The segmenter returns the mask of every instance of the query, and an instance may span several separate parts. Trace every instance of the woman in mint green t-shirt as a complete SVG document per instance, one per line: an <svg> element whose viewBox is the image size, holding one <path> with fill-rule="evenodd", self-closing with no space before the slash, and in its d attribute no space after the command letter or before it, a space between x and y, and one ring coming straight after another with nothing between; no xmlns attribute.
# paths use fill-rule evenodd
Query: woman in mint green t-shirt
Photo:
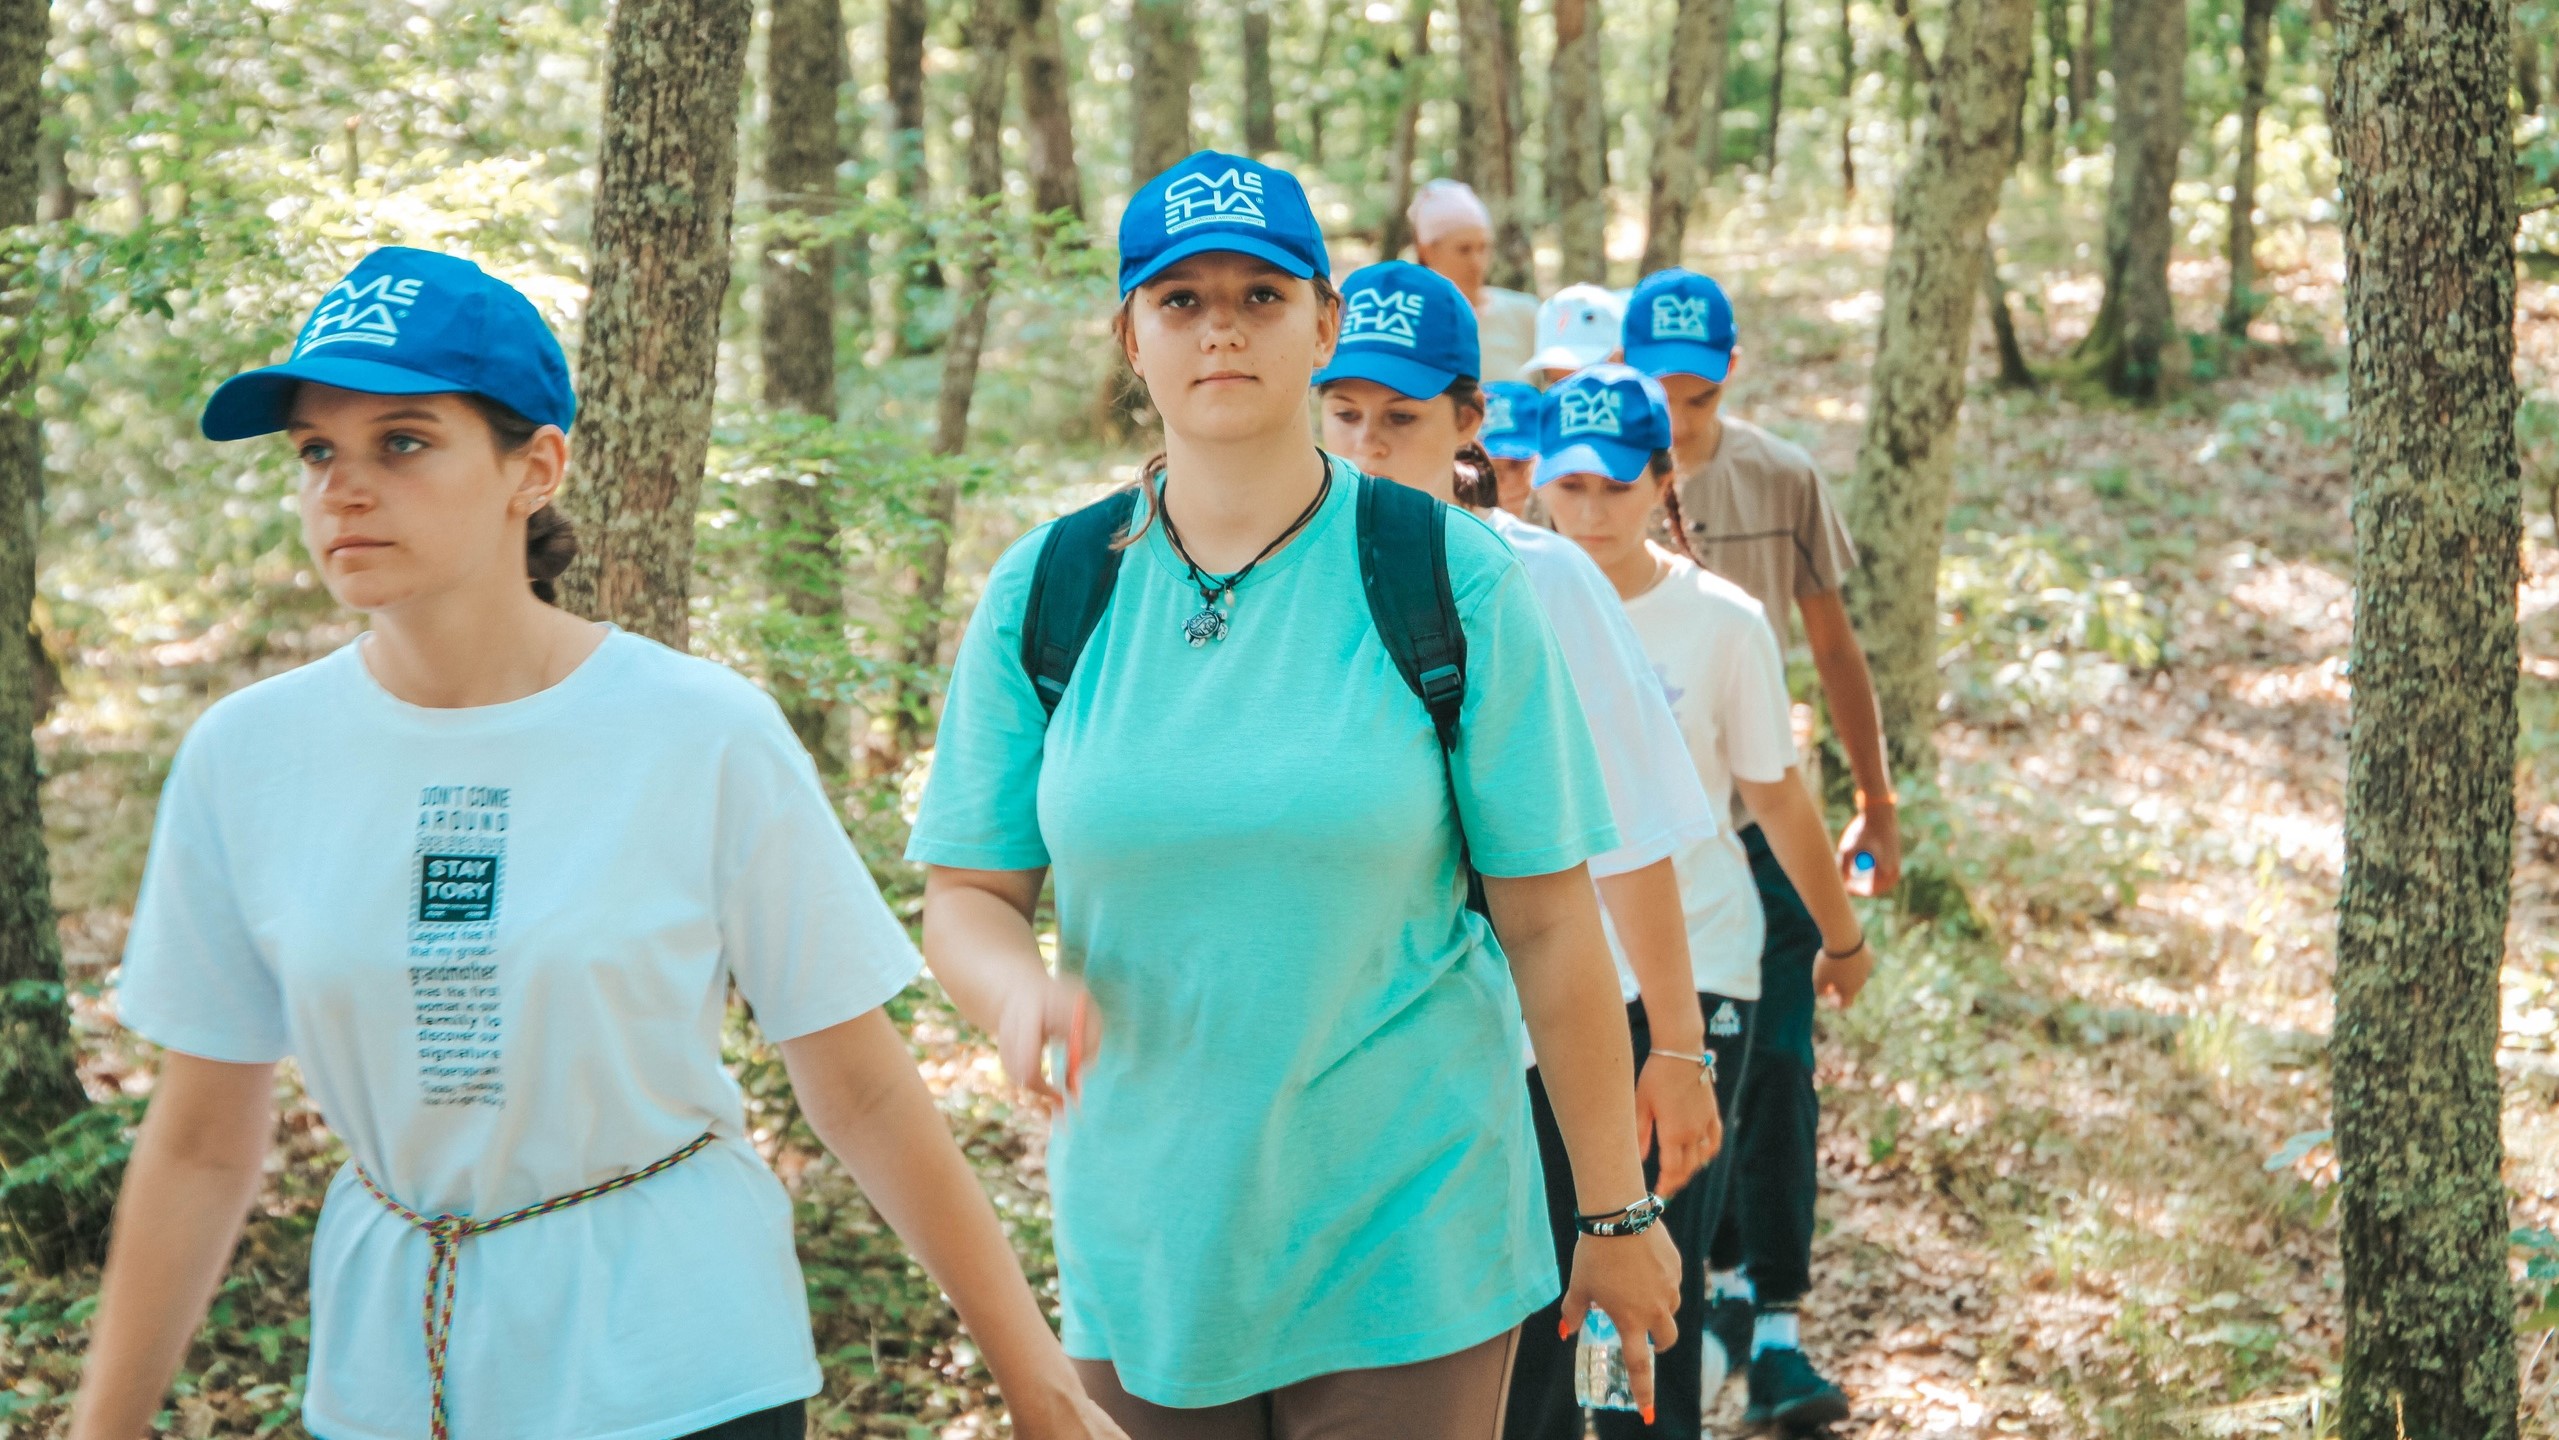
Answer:
<svg viewBox="0 0 2559 1440"><path fill-rule="evenodd" d="M1616 844L1594 754L1562 658L1514 557L1492 532L1462 513L1445 516L1448 568L1469 650L1460 741L1444 762L1431 722L1381 646L1364 599L1356 550L1358 473L1313 445L1304 400L1342 320L1318 229L1294 178L1245 159L1202 152L1141 189L1122 221L1120 339L1165 421L1166 456L1150 473L1107 609L1050 718L1021 663L1022 615L1045 531L1033 532L996 564L958 657L910 857L931 867L924 929L927 958L964 1013L997 1036L1009 1073L1064 1105L1050 1151L1067 1346L1093 1395L1135 1437L1479 1437L1495 1434L1516 1326L1564 1288L1568 1324L1596 1304L1628 1335L1672 1343L1677 1269L1637 1158L1626 1025L1584 861ZM1523 1017L1542 1056L1587 1225L1563 1288L1549 1239L1517 1038ZM1056 873L1061 975L1042 965L1032 919L1046 872ZM1468 908L1461 854L1485 877L1492 923ZM1051 1045L1068 1048L1066 1098L1040 1072ZM1649 1394L1649 1352L1628 1346L1639 1393Z"/></svg>

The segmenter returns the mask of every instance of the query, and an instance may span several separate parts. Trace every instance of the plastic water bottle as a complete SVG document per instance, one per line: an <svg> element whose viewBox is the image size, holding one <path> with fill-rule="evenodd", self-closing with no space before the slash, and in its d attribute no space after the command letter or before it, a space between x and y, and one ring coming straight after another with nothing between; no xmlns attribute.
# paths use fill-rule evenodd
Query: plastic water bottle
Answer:
<svg viewBox="0 0 2559 1440"><path fill-rule="evenodd" d="M1586 1315L1579 1330L1575 1361L1575 1387L1578 1404L1589 1409L1632 1411L1639 1409L1632 1390L1619 1333L1607 1314L1594 1306Z"/></svg>

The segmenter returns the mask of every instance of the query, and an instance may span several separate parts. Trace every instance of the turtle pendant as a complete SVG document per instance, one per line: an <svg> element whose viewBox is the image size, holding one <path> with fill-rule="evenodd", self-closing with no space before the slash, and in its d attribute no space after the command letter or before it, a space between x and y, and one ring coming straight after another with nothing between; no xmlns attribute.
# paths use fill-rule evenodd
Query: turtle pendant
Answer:
<svg viewBox="0 0 2559 1440"><path fill-rule="evenodd" d="M1225 614L1213 603L1204 603L1203 608L1184 623L1183 632L1191 647L1200 648L1213 641L1222 640L1228 632L1229 622Z"/></svg>

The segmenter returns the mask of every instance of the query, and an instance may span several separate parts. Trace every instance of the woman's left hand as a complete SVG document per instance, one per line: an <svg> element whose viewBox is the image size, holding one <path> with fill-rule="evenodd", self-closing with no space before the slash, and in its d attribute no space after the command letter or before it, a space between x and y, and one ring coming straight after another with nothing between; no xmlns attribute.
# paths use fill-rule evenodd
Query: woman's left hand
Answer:
<svg viewBox="0 0 2559 1440"><path fill-rule="evenodd" d="M1623 1236L1580 1236L1574 1254L1571 1277L1562 1304L1562 1329L1567 1337L1579 1329L1590 1308L1599 1308L1614 1322L1621 1338L1631 1390L1650 1425L1654 1402L1654 1354L1676 1344L1680 1257L1665 1227L1657 1223L1639 1234Z"/></svg>
<svg viewBox="0 0 2559 1440"><path fill-rule="evenodd" d="M1124 1430L1071 1379L1069 1390L1045 1396L1039 1404L1010 1405L1013 1433L1020 1440L1129 1440Z"/></svg>
<svg viewBox="0 0 2559 1440"><path fill-rule="evenodd" d="M1660 1148L1655 1192L1668 1199L1717 1155L1723 1138L1721 1117L1710 1075L1701 1078L1701 1067L1692 1061L1655 1054L1646 1057L1638 1076L1636 1098L1639 1154L1650 1153L1656 1140Z"/></svg>

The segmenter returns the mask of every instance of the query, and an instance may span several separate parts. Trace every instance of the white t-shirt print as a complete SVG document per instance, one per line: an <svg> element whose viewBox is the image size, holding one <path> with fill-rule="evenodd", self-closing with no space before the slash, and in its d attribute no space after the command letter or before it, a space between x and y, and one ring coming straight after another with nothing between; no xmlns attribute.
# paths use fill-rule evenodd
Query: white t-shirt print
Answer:
<svg viewBox="0 0 2559 1440"><path fill-rule="evenodd" d="M1777 782L1795 762L1789 698L1776 638L1758 601L1726 579L1655 547L1669 570L1654 587L1623 605L1658 676L1701 783L1719 811L1732 811L1736 777L1754 782ZM1690 843L1675 857L1688 923L1692 962L1699 990L1745 1000L1758 998L1765 920L1740 837L1729 827L1710 839Z"/></svg>
<svg viewBox="0 0 2559 1440"><path fill-rule="evenodd" d="M727 990L734 980L768 1038L791 1039L866 1014L903 989L921 962L832 813L810 762L769 698L729 670L617 631L559 685L512 703L452 711L407 706L372 681L356 644L221 700L193 728L166 784L117 1000L125 1024L167 1049L238 1064L294 1057L329 1126L388 1193L419 1213L490 1217L629 1173L712 1131L715 1144L640 1184L463 1243L446 1396L454 1433L475 1440L661 1440L815 1393L819 1384L786 1193L743 1137L743 1101L719 1059ZM332 1184L314 1243L307 1428L328 1440L417 1440L429 1431L422 1312L429 1238L378 1206L343 1169Z"/></svg>

